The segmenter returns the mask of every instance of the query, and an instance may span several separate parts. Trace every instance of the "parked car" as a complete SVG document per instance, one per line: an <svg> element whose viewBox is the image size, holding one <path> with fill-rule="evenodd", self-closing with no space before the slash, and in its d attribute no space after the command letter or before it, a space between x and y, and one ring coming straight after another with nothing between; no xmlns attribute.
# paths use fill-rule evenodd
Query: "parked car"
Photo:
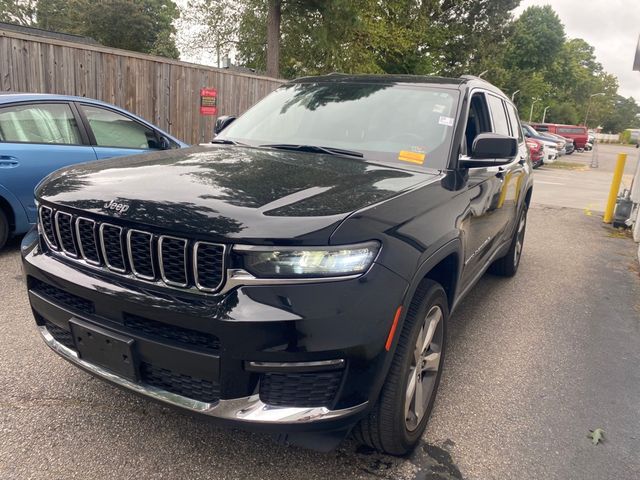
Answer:
<svg viewBox="0 0 640 480"><path fill-rule="evenodd" d="M37 187L41 223L23 239L22 252L26 283L37 326L46 344L68 361L101 378L154 399L232 425L278 433L284 442L320 448L332 446L351 430L359 441L388 454L405 455L419 442L432 409L443 367L448 317L487 269L504 276L515 276L520 261L533 180L532 167L515 106L502 91L477 77L356 76L334 74L289 81L227 126L209 146L87 164L58 171Z"/></svg>
<svg viewBox="0 0 640 480"><path fill-rule="evenodd" d="M592 150L595 143L596 139L595 133L594 133L590 131L588 134L588 139L586 144L584 150L588 151Z"/></svg>
<svg viewBox="0 0 640 480"><path fill-rule="evenodd" d="M0 249L10 236L24 234L36 221L36 207L33 200L34 188L46 176L59 168L72 164L148 151L183 147L187 145L142 119L120 108L93 99L59 95L0 93Z"/></svg>
<svg viewBox="0 0 640 480"><path fill-rule="evenodd" d="M544 161L544 154L545 154L543 142L532 138L527 138L526 143L529 148L529 152L531 161L534 169L542 165Z"/></svg>
<svg viewBox="0 0 640 480"><path fill-rule="evenodd" d="M561 155L567 155L572 154L575 150L575 145L573 139L563 137L559 135L548 132L545 132L544 135L552 138L562 143Z"/></svg>
<svg viewBox="0 0 640 480"><path fill-rule="evenodd" d="M541 141L544 145L545 156L543 163L547 163L550 164L555 162L558 157L558 149L561 144L557 139L538 133L530 124L523 123L522 125L525 137L529 139L535 139Z"/></svg>
<svg viewBox="0 0 640 480"><path fill-rule="evenodd" d="M579 150L583 150L588 140L587 128L584 126L570 125L546 123L534 123L530 124L538 131L542 133L548 132L556 134L566 138L570 138L574 140L575 148Z"/></svg>

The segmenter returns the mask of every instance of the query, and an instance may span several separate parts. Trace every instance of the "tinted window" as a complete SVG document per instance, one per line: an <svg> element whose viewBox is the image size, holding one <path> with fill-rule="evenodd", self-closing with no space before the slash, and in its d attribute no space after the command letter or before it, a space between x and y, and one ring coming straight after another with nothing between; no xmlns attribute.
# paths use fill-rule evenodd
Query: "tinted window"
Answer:
<svg viewBox="0 0 640 480"><path fill-rule="evenodd" d="M491 111L493 123L493 132L508 136L511 136L510 130L503 103L501 99L492 95L487 95L488 103Z"/></svg>
<svg viewBox="0 0 640 480"><path fill-rule="evenodd" d="M368 159L409 166L421 165L440 169L446 166L455 121L458 96L458 91L428 86L328 82L285 85L269 95L232 124L218 137L235 140L252 145L281 144L312 145L345 149L360 152Z"/></svg>
<svg viewBox="0 0 640 480"><path fill-rule="evenodd" d="M32 104L0 108L0 141L7 142L22 142L46 144L81 144L82 142L76 121L68 104Z"/></svg>
<svg viewBox="0 0 640 480"><path fill-rule="evenodd" d="M558 133L573 134L586 134L586 132L584 128L576 127L558 127L557 130Z"/></svg>
<svg viewBox="0 0 640 480"><path fill-rule="evenodd" d="M158 148L155 132L151 129L125 116L106 109L86 105L82 105L81 107L90 125L95 137L97 146L141 149Z"/></svg>
<svg viewBox="0 0 640 480"><path fill-rule="evenodd" d="M507 104L507 111L511 125L512 132L512 136L517 137L521 143L524 139L522 129L520 125L518 116L515 108L512 104Z"/></svg>
<svg viewBox="0 0 640 480"><path fill-rule="evenodd" d="M549 131L549 127L546 125L537 125L536 128L539 132L547 132Z"/></svg>

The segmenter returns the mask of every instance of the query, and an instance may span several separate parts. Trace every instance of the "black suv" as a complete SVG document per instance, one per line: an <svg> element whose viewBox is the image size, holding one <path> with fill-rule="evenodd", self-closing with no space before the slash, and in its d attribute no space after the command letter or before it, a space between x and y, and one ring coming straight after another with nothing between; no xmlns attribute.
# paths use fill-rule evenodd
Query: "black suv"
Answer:
<svg viewBox="0 0 640 480"><path fill-rule="evenodd" d="M390 454L405 454L418 443L432 408L443 366L447 319L467 292L488 268L501 275L514 276L519 264L532 188L531 165L515 106L501 91L476 77L361 76L331 75L292 81L279 88L238 119L222 118L217 125L225 127L210 146L127 157L70 167L50 175L35 191L40 214L38 228L24 238L22 253L30 301L41 336L56 353L90 373L150 398L231 424L273 432L283 441L328 449L350 431L362 442Z"/></svg>

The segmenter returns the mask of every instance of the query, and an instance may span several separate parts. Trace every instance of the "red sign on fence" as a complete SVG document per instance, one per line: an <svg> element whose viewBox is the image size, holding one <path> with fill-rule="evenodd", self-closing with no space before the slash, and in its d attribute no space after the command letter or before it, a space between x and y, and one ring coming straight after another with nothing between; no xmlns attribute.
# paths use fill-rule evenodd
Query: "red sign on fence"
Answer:
<svg viewBox="0 0 640 480"><path fill-rule="evenodd" d="M201 101L200 108L200 115L217 115L217 90L213 88L200 88L200 97Z"/></svg>

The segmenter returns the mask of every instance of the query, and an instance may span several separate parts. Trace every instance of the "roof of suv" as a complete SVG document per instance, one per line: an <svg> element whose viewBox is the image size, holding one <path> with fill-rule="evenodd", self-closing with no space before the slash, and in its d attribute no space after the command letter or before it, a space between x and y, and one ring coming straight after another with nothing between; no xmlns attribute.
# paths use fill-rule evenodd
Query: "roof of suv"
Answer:
<svg viewBox="0 0 640 480"><path fill-rule="evenodd" d="M290 81L289 83L369 83L392 84L402 83L409 84L429 84L442 86L446 86L459 89L464 86L477 86L499 94L508 98L499 88L479 77L468 75L464 75L458 78L422 75L392 74L354 74L333 73L326 75L302 77Z"/></svg>

